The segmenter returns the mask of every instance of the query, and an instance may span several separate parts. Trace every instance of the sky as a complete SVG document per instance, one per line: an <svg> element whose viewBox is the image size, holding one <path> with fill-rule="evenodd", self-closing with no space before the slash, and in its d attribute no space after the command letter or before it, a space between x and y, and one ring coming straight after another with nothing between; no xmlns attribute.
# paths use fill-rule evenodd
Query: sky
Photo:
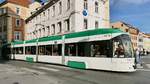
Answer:
<svg viewBox="0 0 150 84"><path fill-rule="evenodd" d="M139 28L139 30L146 33L150 33L150 0L110 0L110 12L111 22L122 21L132 25L137 28Z"/></svg>
<svg viewBox="0 0 150 84"><path fill-rule="evenodd" d="M150 33L150 0L110 0L110 16L111 22L122 21L129 24L133 25L134 27L139 28L139 30L145 33ZM4 1L5 0L0 0L0 2ZM47 0L42 0L45 1Z"/></svg>

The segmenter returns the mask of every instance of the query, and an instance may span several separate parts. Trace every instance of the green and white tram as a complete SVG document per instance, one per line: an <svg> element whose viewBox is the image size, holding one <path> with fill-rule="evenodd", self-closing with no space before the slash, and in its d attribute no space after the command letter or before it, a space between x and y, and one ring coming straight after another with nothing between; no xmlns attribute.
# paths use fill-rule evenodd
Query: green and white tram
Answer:
<svg viewBox="0 0 150 84"><path fill-rule="evenodd" d="M27 41L14 42L11 46L13 53L11 57L13 59L20 60L24 60L32 62L44 62L49 63L60 64L65 65L71 67L85 69L91 69L106 70L110 71L127 72L132 72L136 70L135 67L135 60L130 38L129 35L117 29L97 29L95 30L91 30L80 32L73 33L61 35L51 36L36 39Z"/></svg>

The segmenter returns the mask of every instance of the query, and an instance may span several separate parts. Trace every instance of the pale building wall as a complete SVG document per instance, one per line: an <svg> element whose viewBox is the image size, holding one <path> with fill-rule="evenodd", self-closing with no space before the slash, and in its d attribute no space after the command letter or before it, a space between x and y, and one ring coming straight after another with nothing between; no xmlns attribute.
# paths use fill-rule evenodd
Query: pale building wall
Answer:
<svg viewBox="0 0 150 84"><path fill-rule="evenodd" d="M34 2L30 4L29 7L28 16L29 16L33 15L30 13L33 13L37 11L37 10L41 8L42 5L38 2Z"/></svg>
<svg viewBox="0 0 150 84"><path fill-rule="evenodd" d="M33 18L29 21L27 22L26 35L26 40L34 39L38 37L38 38L41 37L52 35L52 30L53 32L52 25L53 23L55 26L55 30L56 34L62 34L72 32L85 31L84 26L84 19L85 17L88 21L88 29L86 30L95 29L95 21L98 21L99 25L99 28L109 28L109 0L104 5L101 1L97 0L88 0L88 14L87 16L83 16L83 11L84 5L83 0L70 0L70 8L71 9L67 10L67 0L60 0L52 6L47 9ZM66 28L65 20L68 20L66 19L70 19L70 31L68 31L66 32L67 29ZM99 13L95 13L95 1L98 1L99 3ZM58 33L59 29L58 28L58 22L61 22L62 26L62 30L61 33ZM63 3L62 4L62 12L63 13L59 14L59 2ZM53 6L55 6L55 16L51 16L53 15ZM50 34L48 34L48 30L47 27L50 27ZM45 30L44 32L43 27L42 25L44 25ZM38 26L35 24L42 24L41 26L39 25ZM32 33L36 31L38 31L39 32L34 33ZM41 30L41 32L40 34L39 30ZM44 14L45 11L45 16Z"/></svg>

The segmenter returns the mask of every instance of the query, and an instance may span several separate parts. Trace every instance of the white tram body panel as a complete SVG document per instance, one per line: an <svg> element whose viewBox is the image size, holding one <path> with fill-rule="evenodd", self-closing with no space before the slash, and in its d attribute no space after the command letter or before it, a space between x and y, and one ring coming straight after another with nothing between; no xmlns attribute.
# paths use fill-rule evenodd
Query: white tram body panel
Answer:
<svg viewBox="0 0 150 84"><path fill-rule="evenodd" d="M65 65L68 65L69 60L70 61L77 62L75 63L81 62L85 64L85 69L91 69L104 70L111 71L126 72L134 72L135 70L133 66L134 66L134 60L136 59L132 58L123 58L125 59L119 58L99 58L83 57L66 57L65 61ZM81 64L80 64L76 67L80 68Z"/></svg>
<svg viewBox="0 0 150 84"><path fill-rule="evenodd" d="M48 56L44 55L46 56L39 55L38 60L39 62L43 62L57 64L62 64L62 57L60 56Z"/></svg>

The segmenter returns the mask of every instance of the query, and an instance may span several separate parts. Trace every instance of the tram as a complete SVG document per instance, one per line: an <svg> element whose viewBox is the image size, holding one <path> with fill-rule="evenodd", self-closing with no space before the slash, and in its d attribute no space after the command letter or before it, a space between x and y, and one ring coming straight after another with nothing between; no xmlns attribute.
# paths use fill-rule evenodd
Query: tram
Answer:
<svg viewBox="0 0 150 84"><path fill-rule="evenodd" d="M9 43L4 43L6 44L2 45L0 50L2 51L0 51L1 59L5 60L9 60L11 57L11 44Z"/></svg>
<svg viewBox="0 0 150 84"><path fill-rule="evenodd" d="M24 41L20 41L11 43L12 54L11 55L11 59L28 61L31 62L41 62L57 64L63 65L75 68L86 69L107 70L107 71L128 72L132 72L136 71L135 66L135 59L133 49L129 35L117 29L94 29L96 30L91 30L79 32L77 32L61 35L49 36L31 40Z"/></svg>

